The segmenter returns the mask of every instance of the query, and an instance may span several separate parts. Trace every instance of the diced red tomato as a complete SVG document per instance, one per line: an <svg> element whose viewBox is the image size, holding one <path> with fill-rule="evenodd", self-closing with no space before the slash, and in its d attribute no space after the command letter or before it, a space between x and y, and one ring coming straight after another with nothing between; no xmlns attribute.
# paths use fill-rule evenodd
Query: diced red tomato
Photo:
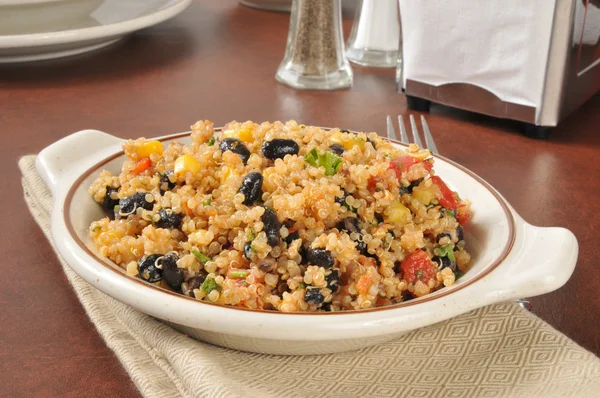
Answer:
<svg viewBox="0 0 600 398"><path fill-rule="evenodd" d="M458 222L462 225L466 224L470 221L471 215L469 211L467 210L466 206L461 205L458 209L457 211L456 218Z"/></svg>
<svg viewBox="0 0 600 398"><path fill-rule="evenodd" d="M455 210L459 208L460 204L456 197L456 193L451 190L443 181L439 176L432 176L431 179L436 186L440 189L442 195L439 199L439 203L446 208L450 210Z"/></svg>
<svg viewBox="0 0 600 398"><path fill-rule="evenodd" d="M431 279L436 277L436 269L434 264L423 250L417 250L404 259L406 260L401 263L401 267L403 274L403 278L409 283L414 283L420 280L421 282L426 283Z"/></svg>
<svg viewBox="0 0 600 398"><path fill-rule="evenodd" d="M368 179L367 186L368 190L371 192L375 191L377 187L377 183L381 181L381 178L377 176L373 176Z"/></svg>
<svg viewBox="0 0 600 398"><path fill-rule="evenodd" d="M144 157L137 162L135 167L134 169L134 173L139 174L143 173L145 171L151 167L152 163L152 162L148 157Z"/></svg>
<svg viewBox="0 0 600 398"><path fill-rule="evenodd" d="M407 171L416 164L420 163L424 166L427 171L431 172L433 165L432 163L423 161L415 158L411 156L402 156L391 160L389 168L394 170L398 179L400 179L403 171Z"/></svg>

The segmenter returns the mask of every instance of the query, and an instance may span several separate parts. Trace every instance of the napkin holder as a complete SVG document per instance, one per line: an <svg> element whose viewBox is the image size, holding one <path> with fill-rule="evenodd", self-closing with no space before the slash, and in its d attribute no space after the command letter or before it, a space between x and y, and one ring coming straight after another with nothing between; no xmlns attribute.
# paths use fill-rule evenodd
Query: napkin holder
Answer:
<svg viewBox="0 0 600 398"><path fill-rule="evenodd" d="M402 47L397 79L398 89L406 93L409 108L426 111L432 102L502 118L523 121L527 135L545 139L553 127L600 90L600 0L492 0L477 2L470 0L430 1L400 0Z"/></svg>

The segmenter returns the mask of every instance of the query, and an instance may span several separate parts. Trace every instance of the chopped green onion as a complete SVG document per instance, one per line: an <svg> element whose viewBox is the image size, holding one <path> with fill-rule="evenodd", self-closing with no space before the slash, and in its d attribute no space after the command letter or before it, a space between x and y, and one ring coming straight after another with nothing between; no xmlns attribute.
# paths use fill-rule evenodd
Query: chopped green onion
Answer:
<svg viewBox="0 0 600 398"><path fill-rule="evenodd" d="M92 230L92 232L96 232L102 229L102 227L98 225L99 226L94 227Z"/></svg>
<svg viewBox="0 0 600 398"><path fill-rule="evenodd" d="M191 252L195 255L202 264L204 264L210 261L212 261L212 259L204 254L197 250L192 250Z"/></svg>
<svg viewBox="0 0 600 398"><path fill-rule="evenodd" d="M212 194L211 196L210 194L206 200L202 202L203 206L210 206L212 201Z"/></svg>
<svg viewBox="0 0 600 398"><path fill-rule="evenodd" d="M301 282L298 286L297 290L305 289L307 285L303 282Z"/></svg>
<svg viewBox="0 0 600 398"><path fill-rule="evenodd" d="M153 221L153 216L151 214L147 214L145 217L147 220L152 221Z"/></svg>
<svg viewBox="0 0 600 398"><path fill-rule="evenodd" d="M447 216L448 214L448 216L453 218L455 217L454 213L451 210L445 209L444 210Z"/></svg>
<svg viewBox="0 0 600 398"><path fill-rule="evenodd" d="M318 152L316 148L314 148L310 151L309 151L305 157L305 161L314 167L318 167Z"/></svg>
<svg viewBox="0 0 600 398"><path fill-rule="evenodd" d="M329 151L324 151L323 153L319 153L315 147L310 151L309 151L305 157L305 161L314 167L325 167L325 174L328 176L333 176L338 172L342 165L343 161L340 157Z"/></svg>
<svg viewBox="0 0 600 398"><path fill-rule="evenodd" d="M215 144L215 140L216 141L214 136L212 136L208 142L208 146L212 146Z"/></svg>
<svg viewBox="0 0 600 398"><path fill-rule="evenodd" d="M303 129L307 126L304 125L301 125L300 128Z"/></svg>
<svg viewBox="0 0 600 398"><path fill-rule="evenodd" d="M248 273L248 271L246 270L232 270L229 272L229 276L230 278L239 279L243 279L247 277Z"/></svg>
<svg viewBox="0 0 600 398"><path fill-rule="evenodd" d="M114 212L117 213L119 212L119 205L115 205L113 209Z"/></svg>
<svg viewBox="0 0 600 398"><path fill-rule="evenodd" d="M454 253L452 246L449 244L438 248L438 252L441 257L446 257L449 259L453 262L455 262L455 258Z"/></svg>
<svg viewBox="0 0 600 398"><path fill-rule="evenodd" d="M207 295L212 291L216 289L220 292L221 288L216 282L214 278L206 278L205 280L200 287L200 289L206 293Z"/></svg>
<svg viewBox="0 0 600 398"><path fill-rule="evenodd" d="M247 240L251 242L252 241L255 239L255 234L252 228L249 228L246 234L247 238Z"/></svg>

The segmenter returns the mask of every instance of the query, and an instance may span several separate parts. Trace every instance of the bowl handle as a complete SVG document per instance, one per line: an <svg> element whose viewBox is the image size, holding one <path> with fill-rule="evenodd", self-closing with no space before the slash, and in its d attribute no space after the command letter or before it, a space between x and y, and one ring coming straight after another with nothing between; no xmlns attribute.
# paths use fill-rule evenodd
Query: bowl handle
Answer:
<svg viewBox="0 0 600 398"><path fill-rule="evenodd" d="M58 188L71 177L73 177L85 170L83 167L92 165L99 161L110 152L118 148L124 140L97 130L82 130L63 138L47 147L40 152L36 161L36 169L38 173L54 194L56 193Z"/></svg>
<svg viewBox="0 0 600 398"><path fill-rule="evenodd" d="M578 243L573 233L567 229L555 227L536 227L523 222L522 233L524 238L517 241L512 251L516 256L509 260L507 266L500 266L489 275L483 279L481 287L486 290L485 294L491 302L526 297L531 297L551 292L561 287L568 281L574 270L578 255Z"/></svg>

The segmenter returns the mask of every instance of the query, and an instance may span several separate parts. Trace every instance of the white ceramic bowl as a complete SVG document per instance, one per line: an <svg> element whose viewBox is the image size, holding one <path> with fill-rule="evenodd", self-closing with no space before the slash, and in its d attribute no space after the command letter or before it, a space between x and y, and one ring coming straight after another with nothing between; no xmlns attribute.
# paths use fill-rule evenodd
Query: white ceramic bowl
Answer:
<svg viewBox="0 0 600 398"><path fill-rule="evenodd" d="M103 292L143 312L165 321L177 329L195 338L219 345L241 350L275 354L320 354L355 349L387 341L415 329L448 319L471 310L496 302L544 294L559 288L568 280L574 269L578 252L578 244L573 234L564 228L539 228L527 224L492 187L475 174L444 158L436 157L435 170L452 187L471 200L474 216L471 225L465 231L468 247L473 256L473 267L450 288L444 288L427 296L387 307L358 311L313 314L303 313L288 314L268 311L248 310L206 303L165 290L128 276L116 265L100 256L88 239L87 231L91 221L104 217L102 210L87 192L88 186L103 168L118 174L124 157L121 147L122 139L94 130L84 130L66 137L43 150L37 158L37 170L52 191L53 201L51 228L55 245L63 258L82 278ZM189 133L157 138L166 142L176 139L189 143Z"/></svg>

